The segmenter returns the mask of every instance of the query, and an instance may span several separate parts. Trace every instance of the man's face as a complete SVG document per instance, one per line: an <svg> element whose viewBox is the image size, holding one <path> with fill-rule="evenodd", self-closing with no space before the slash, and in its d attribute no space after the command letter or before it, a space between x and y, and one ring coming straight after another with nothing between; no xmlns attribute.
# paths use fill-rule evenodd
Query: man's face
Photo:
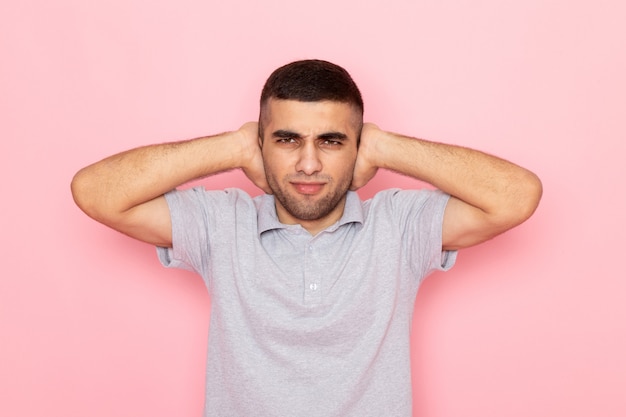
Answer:
<svg viewBox="0 0 626 417"><path fill-rule="evenodd" d="M288 224L298 223L314 234L337 221L342 215L345 203L345 197L351 183L357 155L357 143L361 122L360 114L349 104L331 101L309 102L269 99L263 112L263 131L262 152L267 181L275 196L277 213L281 222Z"/></svg>

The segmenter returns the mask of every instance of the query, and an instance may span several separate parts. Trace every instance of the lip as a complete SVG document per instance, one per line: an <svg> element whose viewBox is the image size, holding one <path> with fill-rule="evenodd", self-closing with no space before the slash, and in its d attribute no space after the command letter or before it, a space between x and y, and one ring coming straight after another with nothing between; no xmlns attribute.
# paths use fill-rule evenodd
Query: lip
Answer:
<svg viewBox="0 0 626 417"><path fill-rule="evenodd" d="M292 182L292 184L298 193L306 195L313 195L319 193L322 189L326 183L312 182Z"/></svg>

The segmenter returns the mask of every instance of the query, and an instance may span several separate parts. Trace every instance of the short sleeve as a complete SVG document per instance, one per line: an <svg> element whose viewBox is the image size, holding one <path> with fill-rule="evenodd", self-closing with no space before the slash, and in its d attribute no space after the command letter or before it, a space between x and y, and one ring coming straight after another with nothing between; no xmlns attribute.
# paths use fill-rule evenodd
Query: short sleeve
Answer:
<svg viewBox="0 0 626 417"><path fill-rule="evenodd" d="M202 187L196 187L185 190L174 190L165 195L170 211L172 227L172 248L157 248L158 257L163 266L183 269L198 273L209 283L212 258L217 249L224 250L234 244L236 232L244 229L256 231L256 210L253 200L245 191L234 188L230 188L223 190L207 190Z"/></svg>
<svg viewBox="0 0 626 417"><path fill-rule="evenodd" d="M186 190L174 190L164 195L170 210L172 229L172 248L157 247L157 254L160 261L165 267L178 268L200 273L207 260L209 243L209 227L212 215L207 205L206 190L200 187L196 187Z"/></svg>
<svg viewBox="0 0 626 417"><path fill-rule="evenodd" d="M393 210L393 214L399 222L403 244L407 250L407 257L411 267L420 279L437 270L447 271L456 263L457 251L442 250L443 232L443 221L445 209L450 196L438 190L390 190Z"/></svg>

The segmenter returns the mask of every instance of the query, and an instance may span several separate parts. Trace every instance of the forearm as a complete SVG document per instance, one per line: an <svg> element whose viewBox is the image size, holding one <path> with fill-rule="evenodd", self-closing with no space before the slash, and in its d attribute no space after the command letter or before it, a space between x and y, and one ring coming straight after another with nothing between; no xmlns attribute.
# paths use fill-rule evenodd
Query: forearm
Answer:
<svg viewBox="0 0 626 417"><path fill-rule="evenodd" d="M149 201L180 185L197 178L239 167L240 163L238 158L241 153L233 133L226 134L180 142L147 146L127 151L110 157L84 168L77 173L72 182L72 191L77 204L89 215L96 218L124 212L136 206Z"/></svg>
<svg viewBox="0 0 626 417"><path fill-rule="evenodd" d="M372 124L366 124L363 128L360 147L352 187L356 189L366 184L380 168L397 172L429 183L452 196L446 208L443 225L443 249L455 249L471 246L489 239L523 222L535 211L542 194L541 182L535 174L510 162L478 151L457 146L431 142L382 131Z"/></svg>
<svg viewBox="0 0 626 417"><path fill-rule="evenodd" d="M497 157L475 150L462 147L416 139L382 131L376 146L377 163L379 167L401 173L429 183L441 190L489 214L506 211L512 208L519 209L529 194L536 194L535 188L539 186L537 177L528 170ZM528 203L533 210L536 205L534 201Z"/></svg>

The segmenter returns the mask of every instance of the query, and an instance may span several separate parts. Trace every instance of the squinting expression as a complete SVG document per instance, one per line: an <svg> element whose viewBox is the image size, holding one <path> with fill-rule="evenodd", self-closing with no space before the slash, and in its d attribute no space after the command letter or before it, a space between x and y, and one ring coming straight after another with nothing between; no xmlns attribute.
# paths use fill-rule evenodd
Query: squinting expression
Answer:
<svg viewBox="0 0 626 417"><path fill-rule="evenodd" d="M346 194L351 184L357 153L357 142L360 125L360 115L351 105L334 101L305 102L286 100L270 99L264 112L262 151L267 181L275 196L277 213L280 221L286 224L300 224L313 235L336 222L342 216Z"/></svg>

